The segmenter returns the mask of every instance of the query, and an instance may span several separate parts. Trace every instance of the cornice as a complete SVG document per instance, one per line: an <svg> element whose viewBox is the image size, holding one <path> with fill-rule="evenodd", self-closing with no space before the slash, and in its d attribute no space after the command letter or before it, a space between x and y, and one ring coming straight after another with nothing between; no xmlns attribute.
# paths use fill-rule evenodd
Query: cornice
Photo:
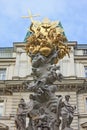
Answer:
<svg viewBox="0 0 87 130"><path fill-rule="evenodd" d="M27 43L24 42L15 42L13 43L14 51L17 51L17 47L18 48L20 47L24 49L25 48L25 44Z"/></svg>
<svg viewBox="0 0 87 130"><path fill-rule="evenodd" d="M78 117L81 118L87 117L87 113L79 113Z"/></svg>
<svg viewBox="0 0 87 130"><path fill-rule="evenodd" d="M0 58L0 62L15 62L16 61L16 57L12 57L14 58Z"/></svg>
<svg viewBox="0 0 87 130"><path fill-rule="evenodd" d="M69 41L67 42L68 46L77 46L77 41Z"/></svg>
<svg viewBox="0 0 87 130"><path fill-rule="evenodd" d="M0 120L10 120L10 116L0 116Z"/></svg>
<svg viewBox="0 0 87 130"><path fill-rule="evenodd" d="M87 55L80 55L82 56L78 55L75 55L74 58L74 60L87 60Z"/></svg>
<svg viewBox="0 0 87 130"><path fill-rule="evenodd" d="M57 82L57 81L52 85L57 85L57 91L61 91L64 92L69 91L69 92L73 91L71 92L82 93L86 93L87 91L87 79L65 79L61 82ZM28 90L26 85L23 83L26 82L30 83L33 81L31 80L7 80L3 81L0 81L0 95L6 94L4 95L8 94L6 95L12 95L13 92L30 92L30 90Z"/></svg>
<svg viewBox="0 0 87 130"><path fill-rule="evenodd" d="M25 44L27 43L23 42L14 42L13 45L15 47L25 47ZM66 43L70 46L76 46L77 45L77 41L69 41Z"/></svg>

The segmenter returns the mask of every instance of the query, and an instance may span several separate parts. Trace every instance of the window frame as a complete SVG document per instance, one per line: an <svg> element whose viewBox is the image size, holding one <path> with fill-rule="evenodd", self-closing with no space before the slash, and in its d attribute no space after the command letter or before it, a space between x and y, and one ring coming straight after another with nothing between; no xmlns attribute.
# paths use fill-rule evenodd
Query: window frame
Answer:
<svg viewBox="0 0 87 130"><path fill-rule="evenodd" d="M84 73L86 79L87 77L87 66L84 66Z"/></svg>
<svg viewBox="0 0 87 130"><path fill-rule="evenodd" d="M87 97L85 97L85 110L87 113Z"/></svg>
<svg viewBox="0 0 87 130"><path fill-rule="evenodd" d="M1 118L4 114L4 100L0 101L0 116Z"/></svg>
<svg viewBox="0 0 87 130"><path fill-rule="evenodd" d="M87 49L83 49L83 55L87 55Z"/></svg>
<svg viewBox="0 0 87 130"><path fill-rule="evenodd" d="M0 68L0 80L6 80L6 68ZM4 79L3 77L4 75ZM2 72L1 73L1 71L2 71Z"/></svg>
<svg viewBox="0 0 87 130"><path fill-rule="evenodd" d="M0 97L0 101L4 102L3 103L3 111L1 116L0 117L1 119L4 115L5 117L5 110L6 98L4 97Z"/></svg>
<svg viewBox="0 0 87 130"><path fill-rule="evenodd" d="M83 103L84 107L84 113L87 113L87 102L86 104L87 95L85 94L83 95L83 99L84 105Z"/></svg>

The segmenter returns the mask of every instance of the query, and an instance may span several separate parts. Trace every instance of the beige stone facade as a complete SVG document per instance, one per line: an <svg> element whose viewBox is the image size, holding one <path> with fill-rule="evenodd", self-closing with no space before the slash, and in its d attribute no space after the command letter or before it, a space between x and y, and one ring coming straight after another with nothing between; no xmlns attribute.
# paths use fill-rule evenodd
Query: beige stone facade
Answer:
<svg viewBox="0 0 87 130"><path fill-rule="evenodd" d="M29 58L25 52L25 43L14 43L12 48L0 48L0 105L0 130L2 130L2 128L6 130L16 130L15 127L14 118L17 110L17 106L21 97L23 97L27 103L29 100L29 94L32 92L27 91L23 84L24 81L27 80L31 81L33 79L31 75L32 71L31 63L31 59ZM75 42L68 42L68 46L69 45L71 49L70 54L70 58L67 56L66 56L61 60L60 60L59 64L61 68L60 70L63 75L64 75L64 79L61 83L57 81L53 84L57 84L58 88L58 91L55 93L58 95L62 95L63 97L67 94L69 94L71 98L70 99L70 103L74 106L75 104L76 108L76 109L72 126L74 129L75 130L86 130L87 128L87 71L87 45L82 44L78 44Z"/></svg>

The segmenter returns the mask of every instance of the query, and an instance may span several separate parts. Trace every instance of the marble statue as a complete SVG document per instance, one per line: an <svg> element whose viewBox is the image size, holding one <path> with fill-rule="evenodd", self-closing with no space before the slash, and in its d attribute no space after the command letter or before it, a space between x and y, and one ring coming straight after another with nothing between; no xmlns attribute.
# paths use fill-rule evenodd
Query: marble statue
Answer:
<svg viewBox="0 0 87 130"><path fill-rule="evenodd" d="M18 105L17 114L15 118L15 123L17 130L25 130L26 128L26 114L25 107L26 109L26 104L24 100L25 99L20 99L20 103Z"/></svg>
<svg viewBox="0 0 87 130"><path fill-rule="evenodd" d="M72 107L74 106L71 106L70 102L69 104L70 95L66 95L65 97L65 101L64 101L61 109L62 123L62 129L61 127L62 130L66 128L70 128L70 126L73 120L74 112L76 108L76 106Z"/></svg>
<svg viewBox="0 0 87 130"><path fill-rule="evenodd" d="M26 82L23 83L26 87L26 89L33 92L29 97L29 102L27 103L26 104L23 100L22 102L18 107L18 112L15 121L17 130L63 130L67 129L71 130L70 126L73 120L73 117L75 108L70 105L69 100L70 96L68 95L65 96L65 100L64 102L62 101L63 97L61 95L57 96L56 96L55 92L57 91L57 85L53 85L56 80L60 82L62 82L63 78L64 78L62 74L60 72L60 68L58 64L57 64L59 60L63 58L65 55L69 55L70 48L68 46L65 42L67 42L67 38L63 34L63 30L59 25L58 27L58 22L51 22L50 20L46 19L41 22L35 21L33 20L31 24L30 29L32 33L33 34L26 38L26 52L31 59L32 65L32 75L34 80L30 83ZM25 122L26 116L30 119L29 120L28 126L26 129L26 120Z"/></svg>

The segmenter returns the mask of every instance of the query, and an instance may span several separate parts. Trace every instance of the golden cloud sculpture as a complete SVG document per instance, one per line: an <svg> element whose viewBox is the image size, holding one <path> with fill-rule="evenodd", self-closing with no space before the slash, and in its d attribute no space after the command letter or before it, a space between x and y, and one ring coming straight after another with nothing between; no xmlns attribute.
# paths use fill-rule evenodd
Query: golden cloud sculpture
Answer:
<svg viewBox="0 0 87 130"><path fill-rule="evenodd" d="M69 57L69 55L70 49L67 44L67 38L65 37L63 27L62 29L59 25L58 27L59 23L60 22L56 21L52 22L48 19L47 18L42 21L43 22L38 21L34 21L32 22L30 27L29 30L29 31L33 34L29 36L26 40L26 51L28 55L34 54L32 55L34 55L38 53L39 53L44 56L47 57L53 53L53 51L57 51L58 53L57 52L58 56L56 58L56 62L58 62L58 60L63 58L67 53Z"/></svg>

